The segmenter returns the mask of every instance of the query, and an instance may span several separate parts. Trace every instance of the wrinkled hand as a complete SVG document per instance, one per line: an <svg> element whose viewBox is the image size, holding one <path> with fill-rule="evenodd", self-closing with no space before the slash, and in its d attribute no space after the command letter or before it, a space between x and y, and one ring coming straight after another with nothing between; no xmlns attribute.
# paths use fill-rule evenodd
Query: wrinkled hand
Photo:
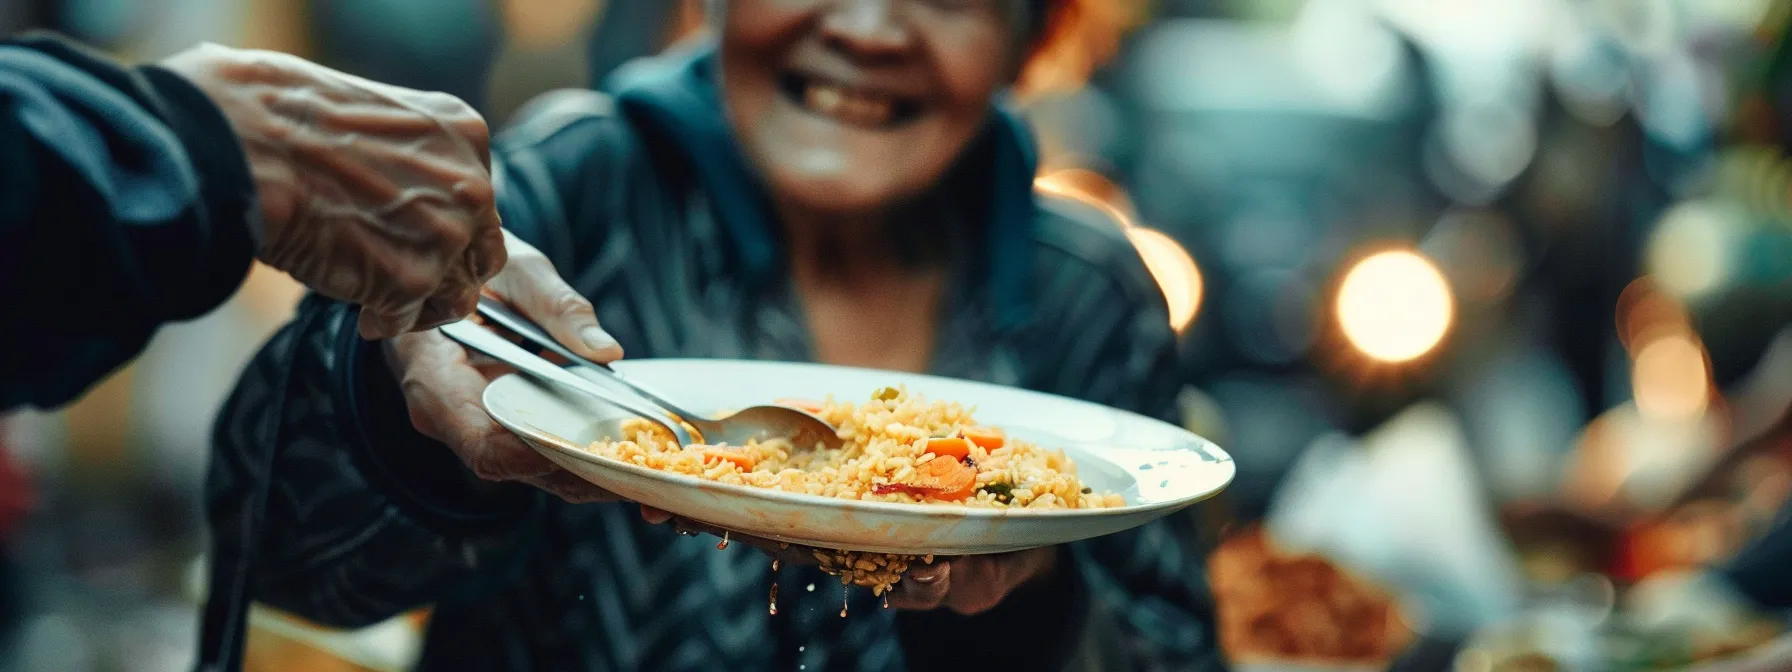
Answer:
<svg viewBox="0 0 1792 672"><path fill-rule="evenodd" d="M937 558L930 564L918 561L910 566L888 596L888 606L898 609L922 611L946 608L963 615L976 615L994 608L1018 589L1051 578L1058 569L1058 549L1049 547L1003 554ZM726 537L730 542L751 546L786 564L817 564L811 548L781 543L757 537L729 532ZM722 538L724 531L720 528L643 506L641 514L647 522L657 524L671 522L680 532L708 534Z"/></svg>
<svg viewBox="0 0 1792 672"><path fill-rule="evenodd" d="M961 556L936 560L933 564L912 565L890 594L889 603L894 609L929 610L944 607L963 615L975 615L992 609L1021 587L1048 579L1058 570L1058 551L1052 547L994 555Z"/></svg>
<svg viewBox="0 0 1792 672"><path fill-rule="evenodd" d="M161 65L189 79L218 105L240 138L258 189L262 217L259 226L250 226L260 259L326 296L361 305L360 333L371 340L448 323L472 313L481 286L505 265L505 249L494 202L486 124L477 112L456 97L375 83L281 53L202 45L171 57Z"/></svg>
<svg viewBox="0 0 1792 672"><path fill-rule="evenodd" d="M473 354L437 331L403 334L383 343L387 363L400 382L413 426L420 432L446 444L477 477L489 481L513 481L535 485L571 502L614 501L618 498L552 463L490 418L480 400L488 382L513 370L489 358ZM510 262L487 286L487 291L539 324L565 346L586 358L605 363L619 359L623 353L617 342L599 327L592 305L562 280L549 261L538 250L504 232Z"/></svg>

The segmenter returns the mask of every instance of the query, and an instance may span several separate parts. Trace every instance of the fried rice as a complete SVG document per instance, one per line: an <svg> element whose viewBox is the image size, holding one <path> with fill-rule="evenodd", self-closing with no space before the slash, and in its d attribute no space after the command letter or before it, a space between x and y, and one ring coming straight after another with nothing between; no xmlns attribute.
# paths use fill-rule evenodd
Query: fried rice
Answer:
<svg viewBox="0 0 1792 672"><path fill-rule="evenodd" d="M1000 430L977 425L971 409L957 403L931 400L902 388L883 388L861 405L829 399L819 404L792 402L839 429L841 448L796 447L786 440L751 442L747 446L679 445L668 430L649 420L624 422L622 436L591 443L588 450L594 454L659 470L690 475L714 481L850 500L989 508L1062 509L1112 508L1125 505L1123 496L1086 487L1077 476L1075 465L1064 453L1005 436ZM831 551L817 554L824 569L850 583L886 592L920 556Z"/></svg>

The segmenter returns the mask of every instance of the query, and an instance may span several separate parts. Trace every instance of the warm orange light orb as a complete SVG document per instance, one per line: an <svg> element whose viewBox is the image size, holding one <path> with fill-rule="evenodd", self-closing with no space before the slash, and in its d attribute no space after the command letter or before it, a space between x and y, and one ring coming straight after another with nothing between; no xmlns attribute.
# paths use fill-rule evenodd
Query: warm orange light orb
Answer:
<svg viewBox="0 0 1792 672"><path fill-rule="evenodd" d="M1179 333L1183 331L1191 324L1199 310L1203 295L1203 280L1198 267L1188 252L1172 238L1157 230L1136 226L1126 229L1126 233L1166 297L1171 327Z"/></svg>
<svg viewBox="0 0 1792 672"><path fill-rule="evenodd" d="M1165 296L1168 305L1170 326L1178 333L1184 332L1197 316L1203 296L1204 284L1199 268L1190 254L1173 238L1157 230L1138 225L1134 220L1125 192L1100 174L1084 169L1059 169L1035 179L1035 188L1041 192L1079 201L1102 210L1117 222L1137 251Z"/></svg>
<svg viewBox="0 0 1792 672"><path fill-rule="evenodd" d="M1437 267L1427 258L1411 251L1399 250L1378 253L1362 259L1347 273L1338 290L1336 312L1342 331L1351 344L1370 358L1391 363L1411 361L1431 352L1445 337L1453 320L1454 298L1447 282Z"/></svg>
<svg viewBox="0 0 1792 672"><path fill-rule="evenodd" d="M1653 419L1676 420L1698 418L1709 406L1710 373L1704 349L1690 334L1674 334L1661 336L1643 345L1636 352L1632 367L1633 394L1639 413Z"/></svg>

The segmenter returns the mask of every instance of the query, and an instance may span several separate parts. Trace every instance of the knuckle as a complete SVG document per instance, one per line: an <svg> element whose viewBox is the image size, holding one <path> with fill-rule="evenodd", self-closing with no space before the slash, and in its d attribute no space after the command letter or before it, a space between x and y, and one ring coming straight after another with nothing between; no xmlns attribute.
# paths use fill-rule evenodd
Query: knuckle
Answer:
<svg viewBox="0 0 1792 672"><path fill-rule="evenodd" d="M457 96L441 91L416 91L416 100L418 104L428 110L435 116L451 120L463 110L468 110L472 108Z"/></svg>
<svg viewBox="0 0 1792 672"><path fill-rule="evenodd" d="M433 293L439 283L433 274L408 266L396 271L391 279L392 288L408 300L426 296Z"/></svg>
<svg viewBox="0 0 1792 672"><path fill-rule="evenodd" d="M476 478L486 481L502 481L507 480L501 471L491 464L493 460L476 453L471 455L465 460L468 469Z"/></svg>
<svg viewBox="0 0 1792 672"><path fill-rule="evenodd" d="M480 284L492 279L505 267L508 261L507 253L501 244L494 244L493 240L502 240L499 236L487 234L480 237L471 252L475 259L475 274ZM497 230L495 224L491 230Z"/></svg>
<svg viewBox="0 0 1792 672"><path fill-rule="evenodd" d="M461 255L471 238L472 219L455 207L442 204L424 204L420 202L411 207L410 225L416 240L424 243L431 259L438 259L451 255ZM457 192L459 187L450 187Z"/></svg>
<svg viewBox="0 0 1792 672"><path fill-rule="evenodd" d="M584 297L570 288L563 288L558 290L552 302L551 306L555 314L566 317L594 315L594 308Z"/></svg>
<svg viewBox="0 0 1792 672"><path fill-rule="evenodd" d="M488 174L481 172L469 174L463 177L455 187L457 195L467 207L477 213L495 206L495 189ZM496 228L496 220L492 220L489 228Z"/></svg>
<svg viewBox="0 0 1792 672"><path fill-rule="evenodd" d="M473 240L473 228L477 220L464 213L457 213L437 217L438 240L442 246L442 253L451 259L458 259Z"/></svg>
<svg viewBox="0 0 1792 672"><path fill-rule="evenodd" d="M418 299L432 294L437 284L435 280L427 275L419 272L407 272L401 274L394 280L393 289L399 295L398 306L388 312L394 314L405 312L403 306Z"/></svg>
<svg viewBox="0 0 1792 672"><path fill-rule="evenodd" d="M440 121L445 129L481 147L485 146L490 136L489 124L477 110L464 100L449 94L436 92L429 94L426 100L427 109Z"/></svg>
<svg viewBox="0 0 1792 672"><path fill-rule="evenodd" d="M495 190L488 176L474 169L459 171L445 178L445 186L459 228L463 229L471 239L476 234L482 238L489 231L499 228L497 218L489 215L496 206Z"/></svg>
<svg viewBox="0 0 1792 672"><path fill-rule="evenodd" d="M410 407L408 412L410 423L414 430L423 435L432 438L439 438L436 433L434 424L426 413L415 407Z"/></svg>
<svg viewBox="0 0 1792 672"><path fill-rule="evenodd" d="M504 457L487 446L477 445L467 446L465 463L468 468L478 479L489 481L501 481L510 480L512 474Z"/></svg>
<svg viewBox="0 0 1792 672"><path fill-rule="evenodd" d="M428 410L418 407L433 397L433 386L423 379L427 374L429 367L421 366L410 366L415 363L415 359L400 353L400 358L405 359L405 372L400 382L400 389L410 406L413 417L423 414L428 415Z"/></svg>
<svg viewBox="0 0 1792 672"><path fill-rule="evenodd" d="M488 122L470 107L465 107L463 102L464 109L457 114L453 126L459 133L479 146L484 147L490 140L490 128Z"/></svg>
<svg viewBox="0 0 1792 672"><path fill-rule="evenodd" d="M452 94L442 92L437 94L441 100L440 105L445 115L457 121L470 119L479 121L482 128L484 124L482 117L470 103Z"/></svg>

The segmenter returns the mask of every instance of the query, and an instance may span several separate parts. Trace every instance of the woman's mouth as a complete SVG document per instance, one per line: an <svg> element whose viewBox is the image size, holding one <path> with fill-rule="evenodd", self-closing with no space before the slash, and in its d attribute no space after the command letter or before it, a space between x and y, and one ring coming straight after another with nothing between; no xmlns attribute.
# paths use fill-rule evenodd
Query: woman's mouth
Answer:
<svg viewBox="0 0 1792 672"><path fill-rule="evenodd" d="M918 117L921 107L918 101L884 94L794 73L785 73L779 76L780 89L788 100L812 113L832 119L846 125L882 130L902 125Z"/></svg>

